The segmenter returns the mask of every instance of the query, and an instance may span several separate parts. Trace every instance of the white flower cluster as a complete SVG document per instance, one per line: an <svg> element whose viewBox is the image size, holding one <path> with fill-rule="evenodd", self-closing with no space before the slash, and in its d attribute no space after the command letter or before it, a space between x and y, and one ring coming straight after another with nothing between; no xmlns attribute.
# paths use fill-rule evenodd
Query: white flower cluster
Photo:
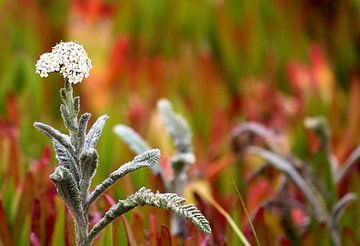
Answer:
<svg viewBox="0 0 360 246"><path fill-rule="evenodd" d="M91 61L88 57L86 52L82 46L76 43L72 42L61 42L54 47L53 47L51 52L42 54L36 64L36 73L43 77L47 77L49 73L58 72L64 76L69 82L74 84L78 83L82 81L85 76L86 79L89 75L89 72L92 67Z"/></svg>

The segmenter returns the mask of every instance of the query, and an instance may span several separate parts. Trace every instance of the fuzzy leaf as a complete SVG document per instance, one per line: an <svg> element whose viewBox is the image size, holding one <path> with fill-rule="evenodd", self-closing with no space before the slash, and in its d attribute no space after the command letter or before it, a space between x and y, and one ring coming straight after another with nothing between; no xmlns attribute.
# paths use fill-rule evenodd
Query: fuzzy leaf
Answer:
<svg viewBox="0 0 360 246"><path fill-rule="evenodd" d="M110 175L113 179L119 179L123 177L129 173L143 167L150 167L157 164L159 160L160 156L160 150L156 149L152 149L136 156L133 160L133 161L127 163L123 165L115 171Z"/></svg>
<svg viewBox="0 0 360 246"><path fill-rule="evenodd" d="M113 129L116 135L120 137L130 148L131 150L137 154L140 154L150 149L150 147L142 137L136 132L131 128L121 124L117 125Z"/></svg>
<svg viewBox="0 0 360 246"><path fill-rule="evenodd" d="M53 138L52 140L56 154L56 158L59 162L60 165L65 167L66 168L71 171L71 173L77 182L78 184L79 180L79 177L78 166L75 159L73 157L67 149L67 148L63 146L60 142Z"/></svg>
<svg viewBox="0 0 360 246"><path fill-rule="evenodd" d="M82 202L79 189L76 182L74 178L68 169L62 166L58 166L55 170L50 176L50 178L55 185L59 194L63 199L65 203L71 212L74 218L76 227L76 237L77 243L81 238L85 238L87 234L87 223L86 219L84 215L84 211L82 206Z"/></svg>
<svg viewBox="0 0 360 246"><path fill-rule="evenodd" d="M104 180L100 185L96 186L95 190L89 195L87 203L86 209L102 194L112 185L120 179L129 173L144 167L150 167L158 163L160 156L160 151L157 149L153 149L136 156L132 161L125 164L110 174L109 177Z"/></svg>
<svg viewBox="0 0 360 246"><path fill-rule="evenodd" d="M191 148L191 143L192 133L189 126L187 122L181 115L174 112L171 104L167 99L162 99L158 102L157 106L164 123L165 128L170 135L173 141L178 152L190 152L192 147Z"/></svg>
<svg viewBox="0 0 360 246"><path fill-rule="evenodd" d="M64 104L67 105L68 103L68 99L67 95L66 90L65 88L61 88L60 91L60 96Z"/></svg>
<svg viewBox="0 0 360 246"><path fill-rule="evenodd" d="M95 148L100 137L102 133L103 128L107 119L110 118L106 115L102 115L104 116L99 117L93 125L87 135L86 134L85 144L84 148L87 149L91 148Z"/></svg>
<svg viewBox="0 0 360 246"><path fill-rule="evenodd" d="M68 150L71 155L75 158L76 158L75 150L71 144L68 139L68 136L61 133L57 130L53 128L52 127L40 122L35 122L34 124L35 128L46 135L51 139L55 139Z"/></svg>
<svg viewBox="0 0 360 246"><path fill-rule="evenodd" d="M87 198L89 187L90 189L91 181L92 179L95 174L96 169L98 165L98 154L96 150L96 149L91 148L83 152L80 158L80 172L82 176L80 181L81 193L83 201L86 201L86 196Z"/></svg>
<svg viewBox="0 0 360 246"><path fill-rule="evenodd" d="M195 163L195 156L193 153L189 152L187 153L178 153L173 156L170 161L174 169L175 168L179 166L184 166L191 165Z"/></svg>
<svg viewBox="0 0 360 246"><path fill-rule="evenodd" d="M75 114L76 112L76 116L79 112L80 110L80 97L78 96L77 95L74 99L74 105L73 103Z"/></svg>
<svg viewBox="0 0 360 246"><path fill-rule="evenodd" d="M67 129L72 130L70 131L75 131L76 129L76 127L73 120L72 120L68 111L65 105L63 104L61 104L60 109L61 115L64 123Z"/></svg>
<svg viewBox="0 0 360 246"><path fill-rule="evenodd" d="M131 195L125 200L120 200L117 204L113 206L108 210L104 216L93 228L90 232L88 237L91 242L95 237L104 227L110 223L116 218L138 206L153 206L159 208L165 209L192 222L202 231L209 234L211 233L211 229L209 223L199 210L195 206L191 204L185 204L185 198L181 197L174 193L152 193L151 190L142 187L139 191Z"/></svg>
<svg viewBox="0 0 360 246"><path fill-rule="evenodd" d="M55 185L59 194L64 200L68 207L71 211L73 213L74 217L81 215L81 203L80 192L77 184L73 176L70 171L66 168L62 166L58 166L55 170L50 176L50 178Z"/></svg>
<svg viewBox="0 0 360 246"><path fill-rule="evenodd" d="M87 125L91 115L90 113L86 113L82 114L79 121L79 125L77 130L77 134L76 149L77 153L81 153L84 146L86 134Z"/></svg>

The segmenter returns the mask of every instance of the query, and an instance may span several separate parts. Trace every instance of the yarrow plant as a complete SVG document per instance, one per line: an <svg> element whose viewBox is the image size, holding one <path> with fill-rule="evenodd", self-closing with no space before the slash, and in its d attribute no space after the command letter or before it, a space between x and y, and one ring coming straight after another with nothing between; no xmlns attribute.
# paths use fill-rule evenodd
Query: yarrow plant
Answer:
<svg viewBox="0 0 360 246"><path fill-rule="evenodd" d="M73 97L72 84L78 83L88 76L91 68L91 62L82 46L73 42L61 42L54 47L51 53L42 54L36 65L36 72L42 77L47 77L49 73L58 72L65 78L65 87L60 89L60 95L63 103L59 108L65 125L69 132L68 136L50 126L36 121L33 125L52 140L59 165L49 177L55 185L59 194L63 199L74 219L76 234L76 245L81 246L91 245L94 240L104 228L119 216L138 206L152 206L165 209L192 222L201 230L206 233L211 233L211 229L207 220L193 204L185 204L185 199L174 193L154 193L144 187L124 200L120 200L108 210L102 218L89 231L89 221L88 217L89 207L115 183L129 173L144 167L153 167L157 165L160 157L160 151L156 149L150 149L138 155L131 161L123 165L112 173L90 193L91 182L98 166L98 154L96 150L96 146L108 116L104 115L98 118L87 133L87 127L91 114L86 112L78 118L80 107L80 97Z"/></svg>

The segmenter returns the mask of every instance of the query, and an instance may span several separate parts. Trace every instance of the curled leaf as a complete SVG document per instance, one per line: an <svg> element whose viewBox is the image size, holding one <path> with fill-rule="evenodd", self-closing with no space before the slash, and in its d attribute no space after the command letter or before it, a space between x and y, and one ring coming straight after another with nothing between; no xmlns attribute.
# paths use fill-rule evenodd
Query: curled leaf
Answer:
<svg viewBox="0 0 360 246"><path fill-rule="evenodd" d="M50 178L55 185L59 194L63 199L65 203L71 212L74 218L76 226L76 232L77 242L78 242L86 238L87 232L87 223L86 219L84 215L84 211L82 206L82 202L79 189L76 182L74 178L68 169L62 166L58 166L55 170L50 176Z"/></svg>
<svg viewBox="0 0 360 246"><path fill-rule="evenodd" d="M66 168L62 166L58 166L55 170L50 176L50 178L55 185L59 194L64 200L66 204L71 211L73 213L74 217L80 216L81 218L81 203L80 192L77 184L73 176L70 171Z"/></svg>
<svg viewBox="0 0 360 246"><path fill-rule="evenodd" d="M88 191L90 187L92 178L95 174L96 169L98 165L98 154L96 150L96 149L91 148L83 152L80 157L80 171L82 178L81 176L80 186L81 190L82 200L85 201L88 194Z"/></svg>

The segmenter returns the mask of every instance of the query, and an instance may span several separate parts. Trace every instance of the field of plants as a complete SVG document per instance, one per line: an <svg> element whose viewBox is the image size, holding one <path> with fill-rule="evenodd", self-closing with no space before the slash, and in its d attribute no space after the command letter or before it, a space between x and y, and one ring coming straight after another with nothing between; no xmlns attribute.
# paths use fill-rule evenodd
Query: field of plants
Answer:
<svg viewBox="0 0 360 246"><path fill-rule="evenodd" d="M75 163L90 162L91 156L96 160L89 180L90 192L85 188L80 195L81 209L88 213L85 220L95 245L360 245L360 0L252 0L55 0L0 0L0 245L75 245L79 240L75 206L66 197L83 190L85 171L76 166L79 177L71 176L77 183L76 192L61 185L59 180L70 174L71 164L64 162L73 158ZM36 73L35 65L41 56L63 41L83 45L92 64L89 76L80 83L69 85L59 73L52 73L45 78ZM194 204L205 217L193 218L188 203ZM186 198L186 202L173 196L172 204L164 194L170 192ZM115 183L110 189L100 190L103 179ZM112 222L100 232L95 231L107 220ZM146 157L156 165L139 161ZM113 216L117 203L122 208ZM190 221L182 219L176 215L187 217Z"/></svg>

